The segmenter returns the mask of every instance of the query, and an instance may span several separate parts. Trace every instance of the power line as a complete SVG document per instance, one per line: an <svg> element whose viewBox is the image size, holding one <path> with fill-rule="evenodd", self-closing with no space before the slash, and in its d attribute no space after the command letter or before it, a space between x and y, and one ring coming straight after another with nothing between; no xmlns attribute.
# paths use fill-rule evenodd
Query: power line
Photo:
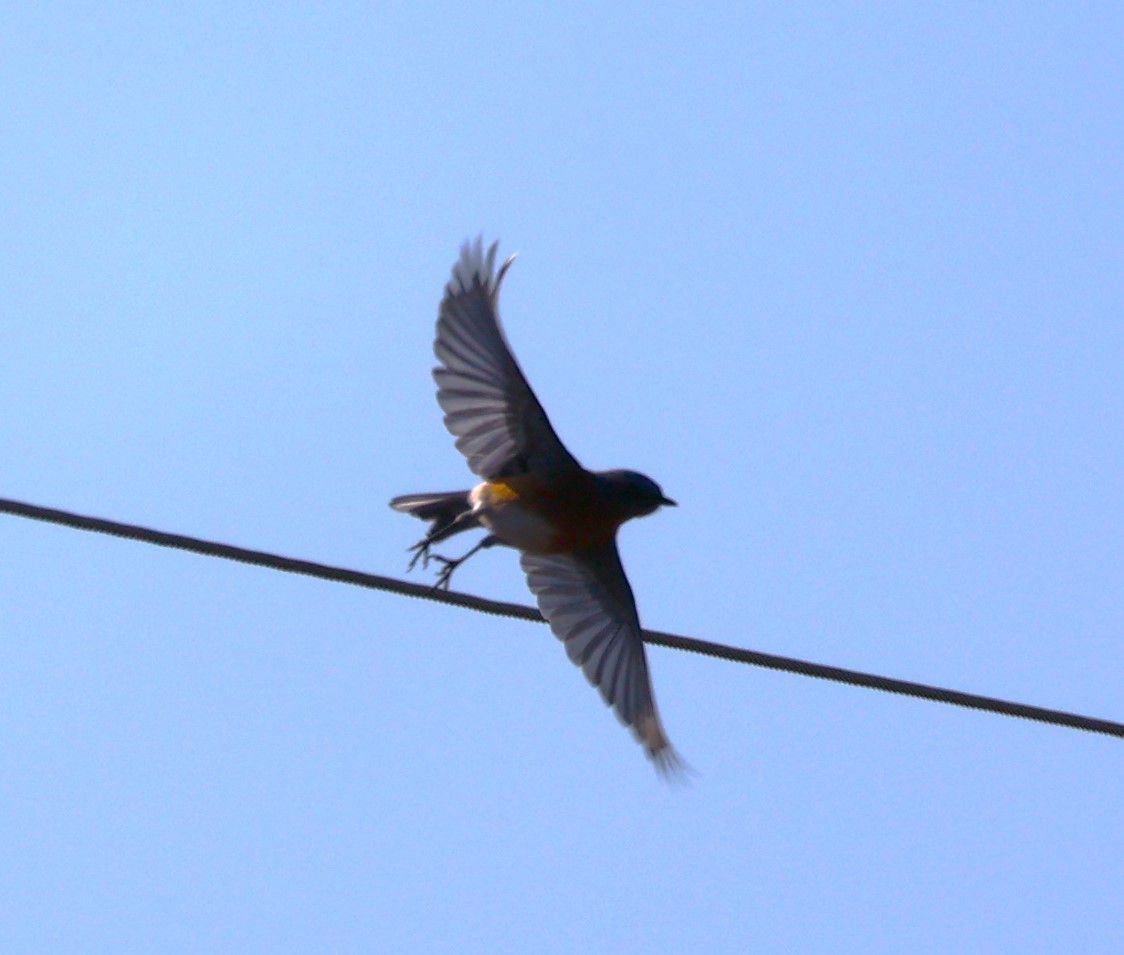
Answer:
<svg viewBox="0 0 1124 955"><path fill-rule="evenodd" d="M273 569L462 607L486 613L543 623L539 610L528 606L489 599L469 594L439 590L426 585L153 529L0 498L0 512L27 518ZM645 642L737 662L974 709L1086 731L1124 738L1124 724L1097 718L907 681L646 629Z"/></svg>

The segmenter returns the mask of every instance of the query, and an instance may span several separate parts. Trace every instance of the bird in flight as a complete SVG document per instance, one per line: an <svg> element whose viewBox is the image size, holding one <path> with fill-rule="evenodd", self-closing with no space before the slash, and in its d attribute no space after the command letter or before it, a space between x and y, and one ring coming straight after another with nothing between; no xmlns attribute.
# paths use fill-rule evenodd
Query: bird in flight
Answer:
<svg viewBox="0 0 1124 955"><path fill-rule="evenodd" d="M463 246L439 307L434 351L440 364L433 371L445 424L480 483L466 491L408 494L393 498L389 506L431 523L427 533L414 547L410 566L435 560L443 566L436 586L447 588L455 568L481 549L501 543L521 551L521 564L541 612L569 655L642 745L659 770L667 775L684 767L666 735L655 704L637 609L616 545L616 531L626 520L650 514L662 506L675 505L649 477L627 470L587 471L561 443L516 361L502 331L498 314L498 292L514 256L495 269L498 242L485 249L480 238ZM431 553L432 546L456 534L481 527L488 534L461 558L452 559Z"/></svg>

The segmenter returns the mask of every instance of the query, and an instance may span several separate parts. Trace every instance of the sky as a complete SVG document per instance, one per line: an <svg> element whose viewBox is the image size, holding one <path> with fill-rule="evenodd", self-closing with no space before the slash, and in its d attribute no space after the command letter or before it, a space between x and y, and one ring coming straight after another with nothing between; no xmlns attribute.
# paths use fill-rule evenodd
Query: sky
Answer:
<svg viewBox="0 0 1124 955"><path fill-rule="evenodd" d="M396 493L469 487L472 477L442 424L429 372L435 307L463 239L481 234L517 257L500 307L512 346L564 442L585 465L643 470L681 504L623 528L620 545L644 623L654 629L1124 721L1124 320L1124 15L1119 4L450 4L7 4L0 21L0 496L398 577L423 526L385 506ZM0 932L9 955L86 952L388 953L1121 951L1124 742L655 648L649 658L666 731L696 773L686 786L662 781L543 626L0 516ZM499 547L458 571L458 590L529 603L515 554Z"/></svg>

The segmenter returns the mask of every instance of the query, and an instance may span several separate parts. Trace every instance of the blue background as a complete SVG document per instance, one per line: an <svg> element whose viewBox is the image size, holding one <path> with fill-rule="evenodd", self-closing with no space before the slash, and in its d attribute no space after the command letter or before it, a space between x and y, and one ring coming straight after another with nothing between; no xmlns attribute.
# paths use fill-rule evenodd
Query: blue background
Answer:
<svg viewBox="0 0 1124 955"><path fill-rule="evenodd" d="M471 478L441 424L428 372L435 307L462 239L481 232L519 253L501 303L510 340L562 438L589 467L628 466L653 475L682 506L626 527L621 546L645 623L654 628L1111 718L1124 719L1124 431L1124 14L1118 4L406 4L9 4L0 20L0 495L398 576L421 526L385 507L394 493L467 486ZM699 773L689 787L666 787L542 627L0 517L0 922L6 952L370 952L1121 951L1123 742L655 649L649 653L668 734ZM460 571L461 589L527 602L514 554L495 549Z"/></svg>

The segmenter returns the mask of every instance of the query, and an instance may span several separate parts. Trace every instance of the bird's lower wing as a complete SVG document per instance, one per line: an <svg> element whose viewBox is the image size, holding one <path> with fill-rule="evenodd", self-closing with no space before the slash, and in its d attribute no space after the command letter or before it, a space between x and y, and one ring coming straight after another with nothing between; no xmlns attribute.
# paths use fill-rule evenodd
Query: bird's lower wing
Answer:
<svg viewBox="0 0 1124 955"><path fill-rule="evenodd" d="M522 554L521 563L541 611L556 636L562 641L571 660L576 663L625 725L629 726L660 769L667 772L681 765L663 730L654 700L635 601L614 543L570 554L550 555Z"/></svg>

